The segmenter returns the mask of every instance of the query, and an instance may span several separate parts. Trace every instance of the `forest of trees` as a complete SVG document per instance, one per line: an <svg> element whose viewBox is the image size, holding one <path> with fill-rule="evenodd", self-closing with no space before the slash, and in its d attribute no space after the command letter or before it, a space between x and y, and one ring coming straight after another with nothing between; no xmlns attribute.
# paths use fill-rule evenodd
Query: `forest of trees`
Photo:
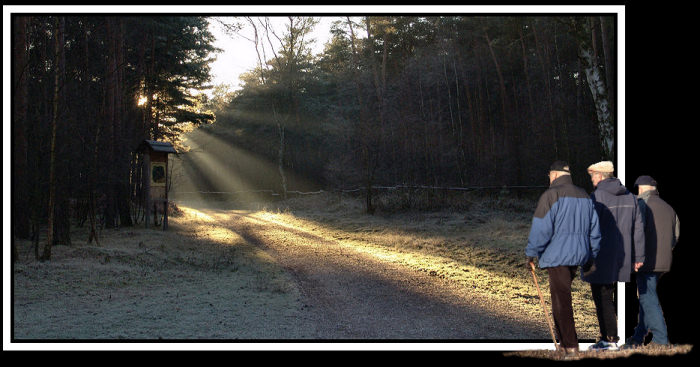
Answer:
<svg viewBox="0 0 700 367"><path fill-rule="evenodd" d="M280 41L277 52L268 58L260 57L259 66L244 77L244 86L232 96L230 104L217 109L217 128L211 128L211 133L224 132L223 126L235 127L237 133L224 136L235 144L280 162L281 183L272 189L284 193L287 188L283 171L293 170L329 189L366 187L368 211L372 212L372 185L406 185L440 187L546 185L545 175L550 162L562 158L578 170L574 176L579 184L586 180L585 167L596 160L614 159L616 19L614 15L583 16L458 16L424 17L391 16L347 17L334 23L331 39L320 56L311 54L308 34L315 24L307 18L289 17L284 38L271 31L268 22L246 18L240 26L255 27L257 53Z"/></svg>
<svg viewBox="0 0 700 367"><path fill-rule="evenodd" d="M36 259L49 259L52 244L70 244L70 208L84 208L84 223L94 229L97 216L109 227L134 225L140 198L140 164L136 149L145 138L175 142L191 126L206 125L213 135L234 129L239 133L224 135L232 144L268 158L279 166L279 181L272 189L285 195L296 183L287 181L287 172L294 172L327 189L366 187L367 211L372 212L372 185L483 186L545 185L547 168L555 158L569 161L575 170L575 180L583 180L586 165L602 159L615 159L616 16L612 15L560 16L376 16L339 18L332 28L332 38L319 56L311 53L309 34L316 22L313 18L289 16L285 32L274 34L263 19L243 17L229 28L254 27L260 64L243 77L243 88L227 95L223 90L210 99L196 91L210 87L209 63L216 54L207 18L163 16L13 16L12 222L14 238L33 238ZM38 234L48 234L41 250Z"/></svg>
<svg viewBox="0 0 700 367"><path fill-rule="evenodd" d="M214 121L214 114L202 111L195 89L207 87L213 40L205 17L144 16L34 16L12 15L12 102L12 226L13 238L32 238L37 259L50 259L53 244L70 244L71 209L85 211L79 224L91 226L90 241L99 239L95 236L96 217L102 218L105 227L130 226L138 219L134 214L134 206L140 199L140 171L136 150L144 139L173 141L190 125ZM43 233L47 239L40 250L39 235Z"/></svg>

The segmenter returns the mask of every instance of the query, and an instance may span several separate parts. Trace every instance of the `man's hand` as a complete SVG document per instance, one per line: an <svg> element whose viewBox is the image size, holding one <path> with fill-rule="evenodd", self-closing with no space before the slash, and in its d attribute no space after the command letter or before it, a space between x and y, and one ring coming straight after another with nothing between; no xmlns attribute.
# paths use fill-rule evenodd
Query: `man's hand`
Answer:
<svg viewBox="0 0 700 367"><path fill-rule="evenodd" d="M526 266L529 270L530 269L534 266L535 259L537 258L528 256L526 262Z"/></svg>
<svg viewBox="0 0 700 367"><path fill-rule="evenodd" d="M582 273L585 278L596 271L595 260L596 259L590 258L587 262L587 263L582 266Z"/></svg>
<svg viewBox="0 0 700 367"><path fill-rule="evenodd" d="M642 262L638 262L634 264L634 271L637 272L638 270L643 264Z"/></svg>

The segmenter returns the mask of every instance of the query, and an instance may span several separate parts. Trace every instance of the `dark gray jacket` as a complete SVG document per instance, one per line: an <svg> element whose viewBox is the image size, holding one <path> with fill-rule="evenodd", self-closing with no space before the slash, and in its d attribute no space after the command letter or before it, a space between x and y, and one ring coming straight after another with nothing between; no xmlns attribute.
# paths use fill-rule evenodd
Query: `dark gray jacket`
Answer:
<svg viewBox="0 0 700 367"><path fill-rule="evenodd" d="M609 178L599 182L595 190L591 196L593 200L599 219L600 231L602 236L599 252L595 262L596 270L587 276L581 276L584 281L596 284L610 284L618 281L623 282L630 282L630 274L634 271L632 263L644 262L645 251L644 228L640 211L636 197L625 188L617 178Z"/></svg>
<svg viewBox="0 0 700 367"><path fill-rule="evenodd" d="M654 190L650 190L643 193L639 196L638 201L645 227L645 264L638 270L641 272L667 272L671 270L672 256L672 251L679 237L679 221L676 213L670 205L660 198L658 191Z"/></svg>

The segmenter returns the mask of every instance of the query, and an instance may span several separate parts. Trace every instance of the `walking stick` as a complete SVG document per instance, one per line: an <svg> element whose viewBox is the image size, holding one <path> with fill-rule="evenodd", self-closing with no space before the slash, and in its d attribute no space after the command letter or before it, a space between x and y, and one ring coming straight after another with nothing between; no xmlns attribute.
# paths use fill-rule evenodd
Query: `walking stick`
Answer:
<svg viewBox="0 0 700 367"><path fill-rule="evenodd" d="M556 351L557 345L556 340L553 329L552 324L540 289L535 272L535 265L531 262L530 264L533 277L538 293L543 309L549 328Z"/></svg>

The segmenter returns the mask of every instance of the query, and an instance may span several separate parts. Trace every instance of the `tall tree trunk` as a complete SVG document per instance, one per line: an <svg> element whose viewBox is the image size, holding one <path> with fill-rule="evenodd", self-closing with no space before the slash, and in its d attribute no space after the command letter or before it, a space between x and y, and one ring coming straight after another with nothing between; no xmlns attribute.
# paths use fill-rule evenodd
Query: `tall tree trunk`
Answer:
<svg viewBox="0 0 700 367"><path fill-rule="evenodd" d="M90 141L86 139L86 145L92 150L92 157L86 157L85 161L87 173L87 183L88 211L89 231L87 244L91 244L93 239L99 246L99 240L96 225L97 219L95 189L96 191L98 166L97 167L98 157L99 137L101 124L97 123L95 126L94 140ZM89 74L91 62L89 48L89 34L87 31L83 34L84 38L83 69ZM92 95L93 92L90 87L90 83L88 83L82 88L83 100L91 100L98 101ZM91 114L91 110L86 103L81 111L86 115ZM87 137L92 138L89 133ZM90 150L85 151L90 152Z"/></svg>
<svg viewBox="0 0 700 367"><path fill-rule="evenodd" d="M106 62L104 88L104 109L105 113L104 124L104 162L115 162L117 158L115 154L115 141L114 122L116 114L116 106L115 102L116 88L116 76L115 71L117 67L115 53L114 21L111 17L107 17L105 22L106 32ZM106 199L104 211L105 226L114 227L116 220L116 207L114 197L114 191L115 173L114 167L109 166L108 170L105 166L103 178L107 181L104 183Z"/></svg>
<svg viewBox="0 0 700 367"><path fill-rule="evenodd" d="M99 246L99 239L97 229L97 221L96 202L95 191L98 162L98 153L100 129L98 124L95 136L93 151L92 161L90 162L92 166L91 173L88 178L89 184L88 202L89 208L89 213L88 211L90 226L88 240L88 245L94 239Z"/></svg>
<svg viewBox="0 0 700 367"><path fill-rule="evenodd" d="M491 159L493 152L493 146L489 147L489 141L488 136L489 130L487 118L487 112L484 105L486 97L485 96L483 76L483 70L481 66L480 48L475 46L475 55L477 63L476 76L476 90L475 95L476 103L475 110L477 111L478 131L480 146L481 155L480 164L480 169L482 173L482 177L488 159Z"/></svg>
<svg viewBox="0 0 700 367"><path fill-rule="evenodd" d="M615 134L613 121L609 110L606 86L600 68L594 63L592 52L584 43L579 44L579 53L583 63L584 71L593 100L595 107L603 155L603 159L614 160L615 156L614 147Z"/></svg>
<svg viewBox="0 0 700 367"><path fill-rule="evenodd" d="M452 96L449 78L448 78L446 62L446 57L443 55L442 59L443 73L444 80L447 93L448 104L448 108L450 117L451 134L455 145L459 146L460 139L458 135L454 115L459 114L459 110L455 113L453 110ZM460 159L456 159L455 162L457 166L459 181L463 185L463 180L462 163Z"/></svg>
<svg viewBox="0 0 700 367"><path fill-rule="evenodd" d="M284 162L285 140L285 128L278 120L277 124L279 136L278 159L278 170L280 174L282 192L282 196L285 201L287 198L287 183L286 176L284 168ZM273 109L274 112L274 106Z"/></svg>
<svg viewBox="0 0 700 367"><path fill-rule="evenodd" d="M352 69L355 82L359 112L359 120L356 126L357 128L356 133L358 137L358 141L360 156L360 160L364 167L365 194L366 212L372 215L375 210L372 200L373 173L374 167L373 157L371 143L369 139L369 120L367 106L364 102L362 90L360 83L358 69L360 63L360 59L357 48L355 35L351 20L347 16L347 22L350 30L353 59L355 64ZM365 22L369 23L368 18Z"/></svg>
<svg viewBox="0 0 700 367"><path fill-rule="evenodd" d="M601 35L605 69L606 77L606 84L608 88L608 92L610 109L614 114L616 102L616 85L613 79L613 69L611 57L612 49L608 37L608 28L607 24L609 24L606 17L602 16L600 18Z"/></svg>
<svg viewBox="0 0 700 367"><path fill-rule="evenodd" d="M125 36L124 23L122 18L117 18L116 37L117 35L116 52L118 67L116 71L117 75L117 81L116 100L118 115L116 121L115 131L117 132L116 147L117 151L118 171L116 196L117 200L117 207L119 214L119 222L121 226L133 226L133 222L131 216L131 202L129 177L131 176L130 157L132 146L133 131L132 129L133 125L128 118L127 108L124 104L125 87L124 84L125 61L126 59L124 46L125 42Z"/></svg>
<svg viewBox="0 0 700 367"><path fill-rule="evenodd" d="M528 66L528 62L527 53L524 41L524 35L523 37L522 27L519 27L520 43L521 43L523 64L523 72L525 76L527 94L528 96L529 109L530 115L527 121L528 130L532 132L532 125L531 121L535 118L534 107L534 101L532 96L530 78Z"/></svg>
<svg viewBox="0 0 700 367"><path fill-rule="evenodd" d="M390 142L386 135L385 96L386 88L385 81L386 83L385 75L387 55L387 50L386 33L384 33L384 37L381 70L374 57L373 42L373 37L377 37L371 31L371 17L365 17L366 31L367 36L365 40L366 44L368 61L371 66L375 89L380 131L379 149L384 155L390 150L386 147Z"/></svg>
<svg viewBox="0 0 700 367"><path fill-rule="evenodd" d="M509 118L507 112L507 93L503 76L498 59L493 48L492 43L487 32L484 30L484 36L493 62L496 69L499 82L500 95L501 99L502 121L504 140L503 148L505 153L505 157L509 157L513 154L511 138L512 133ZM517 172L520 167L516 167L516 177L520 175Z"/></svg>
<svg viewBox="0 0 700 367"><path fill-rule="evenodd" d="M57 17L55 23L55 55L54 64L55 68L53 98L53 111L51 123L50 161L49 184L48 224L47 237L47 242L40 260L50 260L52 246L54 239L55 207L56 199L56 175L55 171L56 161L56 135L59 110L59 90L61 79L61 75L63 72L63 66L61 62L63 51L63 43L65 21L65 17Z"/></svg>
<svg viewBox="0 0 700 367"><path fill-rule="evenodd" d="M537 50L537 54L540 61L540 65L545 84L546 99L548 108L549 122L552 129L552 146L554 150L554 156L558 157L559 153L558 148L558 143L556 127L556 122L553 113L553 98L551 89L549 69L549 64L546 53L543 51L545 46L539 40L537 28L535 22L532 23L533 30L533 34L535 41L535 49Z"/></svg>
<svg viewBox="0 0 700 367"><path fill-rule="evenodd" d="M562 157L564 161L570 162L571 156L568 128L568 123L569 117L564 110L565 105L561 102L557 104L559 114L557 117L557 121L559 121L561 130L560 139L563 151ZM557 39L558 36L557 31L557 25L555 22L554 27L554 37L555 59L557 66L557 79L558 89L557 93L560 95L564 92L563 85L563 81L565 78L561 73L561 64L559 56L559 51Z"/></svg>
<svg viewBox="0 0 700 367"><path fill-rule="evenodd" d="M452 62L454 79L455 83L456 105L458 124L458 141L457 143L459 151L460 157L459 156L460 165L459 169L460 173L460 183L463 187L465 185L464 176L465 176L466 156L464 144L464 136L462 116L460 101L461 97L459 92L460 86L457 69L455 57L453 56Z"/></svg>
<svg viewBox="0 0 700 367"><path fill-rule="evenodd" d="M13 61L15 66L13 70L13 88L14 92L13 105L14 114L13 119L13 176L12 174L14 195L13 216L13 237L29 238L30 228L30 223L28 207L26 181L27 183L27 140L24 129L27 125L28 93L28 85L26 77L28 63L26 35L28 17L18 16L14 19L14 26ZM13 239L13 256L16 254Z"/></svg>

